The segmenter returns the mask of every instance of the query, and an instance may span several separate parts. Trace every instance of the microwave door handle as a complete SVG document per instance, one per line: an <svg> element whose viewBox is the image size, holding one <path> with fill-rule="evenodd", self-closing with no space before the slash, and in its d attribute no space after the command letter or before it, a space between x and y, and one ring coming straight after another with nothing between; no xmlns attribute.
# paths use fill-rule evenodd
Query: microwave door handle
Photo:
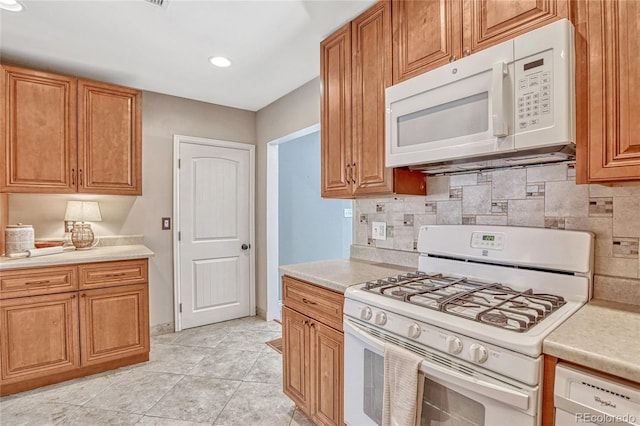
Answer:
<svg viewBox="0 0 640 426"><path fill-rule="evenodd" d="M493 132L494 136L499 137L504 137L508 135L508 123L505 116L505 112L504 87L507 81L505 78L508 74L508 65L502 61L493 65L492 74L492 110Z"/></svg>
<svg viewBox="0 0 640 426"><path fill-rule="evenodd" d="M474 392L521 409L525 410L529 408L529 396L525 393L510 389L484 381L478 378L469 376L459 373L454 370L443 367L425 360L420 366L420 370L423 374L458 385Z"/></svg>

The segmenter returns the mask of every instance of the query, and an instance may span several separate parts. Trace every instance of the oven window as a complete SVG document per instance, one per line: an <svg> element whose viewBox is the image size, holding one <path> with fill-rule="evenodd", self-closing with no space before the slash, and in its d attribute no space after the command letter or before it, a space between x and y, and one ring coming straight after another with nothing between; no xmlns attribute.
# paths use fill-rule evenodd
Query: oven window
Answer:
<svg viewBox="0 0 640 426"><path fill-rule="evenodd" d="M381 356L365 348L364 353L364 382L363 405L364 413L378 425L382 425L382 410L384 383L384 358Z"/></svg>
<svg viewBox="0 0 640 426"><path fill-rule="evenodd" d="M426 378L425 377L421 421L421 426L485 426L485 407L481 404L444 386Z"/></svg>

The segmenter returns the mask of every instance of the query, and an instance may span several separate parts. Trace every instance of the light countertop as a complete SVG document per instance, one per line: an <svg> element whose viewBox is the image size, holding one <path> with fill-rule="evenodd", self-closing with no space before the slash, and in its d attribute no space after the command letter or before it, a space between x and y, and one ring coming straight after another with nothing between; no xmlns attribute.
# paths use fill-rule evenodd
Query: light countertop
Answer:
<svg viewBox="0 0 640 426"><path fill-rule="evenodd" d="M335 259L296 264L281 266L280 271L286 275L313 283L338 292L344 293L347 287L365 282L399 274L414 270L416 268L410 268L394 265L354 259Z"/></svg>
<svg viewBox="0 0 640 426"><path fill-rule="evenodd" d="M640 383L640 306L624 304L599 300L592 300L556 329L544 340L543 347L544 353L555 357L629 380Z"/></svg>
<svg viewBox="0 0 640 426"><path fill-rule="evenodd" d="M123 245L100 247L96 247L92 249L67 252L56 254L30 258L12 259L5 257L0 257L0 270L36 267L52 266L68 264L99 262L153 257L154 253L148 248L140 243L133 245Z"/></svg>

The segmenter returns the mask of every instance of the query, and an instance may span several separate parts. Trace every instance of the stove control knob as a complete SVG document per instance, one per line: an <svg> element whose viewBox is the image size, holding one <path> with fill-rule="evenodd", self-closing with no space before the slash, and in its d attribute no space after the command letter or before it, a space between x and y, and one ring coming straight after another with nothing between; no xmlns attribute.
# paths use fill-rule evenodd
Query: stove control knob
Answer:
<svg viewBox="0 0 640 426"><path fill-rule="evenodd" d="M410 326L409 325L408 336L411 338L415 339L419 337L421 333L421 329L419 325L415 323Z"/></svg>
<svg viewBox="0 0 640 426"><path fill-rule="evenodd" d="M381 326L387 323L387 317L385 313L383 312L378 312L376 315L375 319L375 323Z"/></svg>
<svg viewBox="0 0 640 426"><path fill-rule="evenodd" d="M448 336L446 339L447 352L454 354L458 354L462 351L463 347L463 343L462 342L458 337L453 336Z"/></svg>
<svg viewBox="0 0 640 426"><path fill-rule="evenodd" d="M470 347L469 351L472 361L479 363L483 363L487 361L488 357L488 352L486 348L481 345L473 343Z"/></svg>
<svg viewBox="0 0 640 426"><path fill-rule="evenodd" d="M372 316L372 312L370 308L368 307L366 307L361 309L360 317L364 320L370 320Z"/></svg>

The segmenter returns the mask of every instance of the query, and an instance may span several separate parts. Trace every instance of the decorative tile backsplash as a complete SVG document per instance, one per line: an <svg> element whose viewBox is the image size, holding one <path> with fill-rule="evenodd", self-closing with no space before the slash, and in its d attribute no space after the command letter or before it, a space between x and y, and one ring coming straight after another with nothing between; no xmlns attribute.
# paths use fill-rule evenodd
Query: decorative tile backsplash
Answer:
<svg viewBox="0 0 640 426"><path fill-rule="evenodd" d="M354 245L411 252L415 252L418 232L421 225L440 224L510 225L593 231L596 236L595 274L636 279L640 278L639 246L640 238L640 183L606 185L576 185L574 164L557 164L460 175L429 177L427 184L428 195L369 199L357 199L354 203ZM387 225L387 240L373 240L371 236L371 221L385 221Z"/></svg>

